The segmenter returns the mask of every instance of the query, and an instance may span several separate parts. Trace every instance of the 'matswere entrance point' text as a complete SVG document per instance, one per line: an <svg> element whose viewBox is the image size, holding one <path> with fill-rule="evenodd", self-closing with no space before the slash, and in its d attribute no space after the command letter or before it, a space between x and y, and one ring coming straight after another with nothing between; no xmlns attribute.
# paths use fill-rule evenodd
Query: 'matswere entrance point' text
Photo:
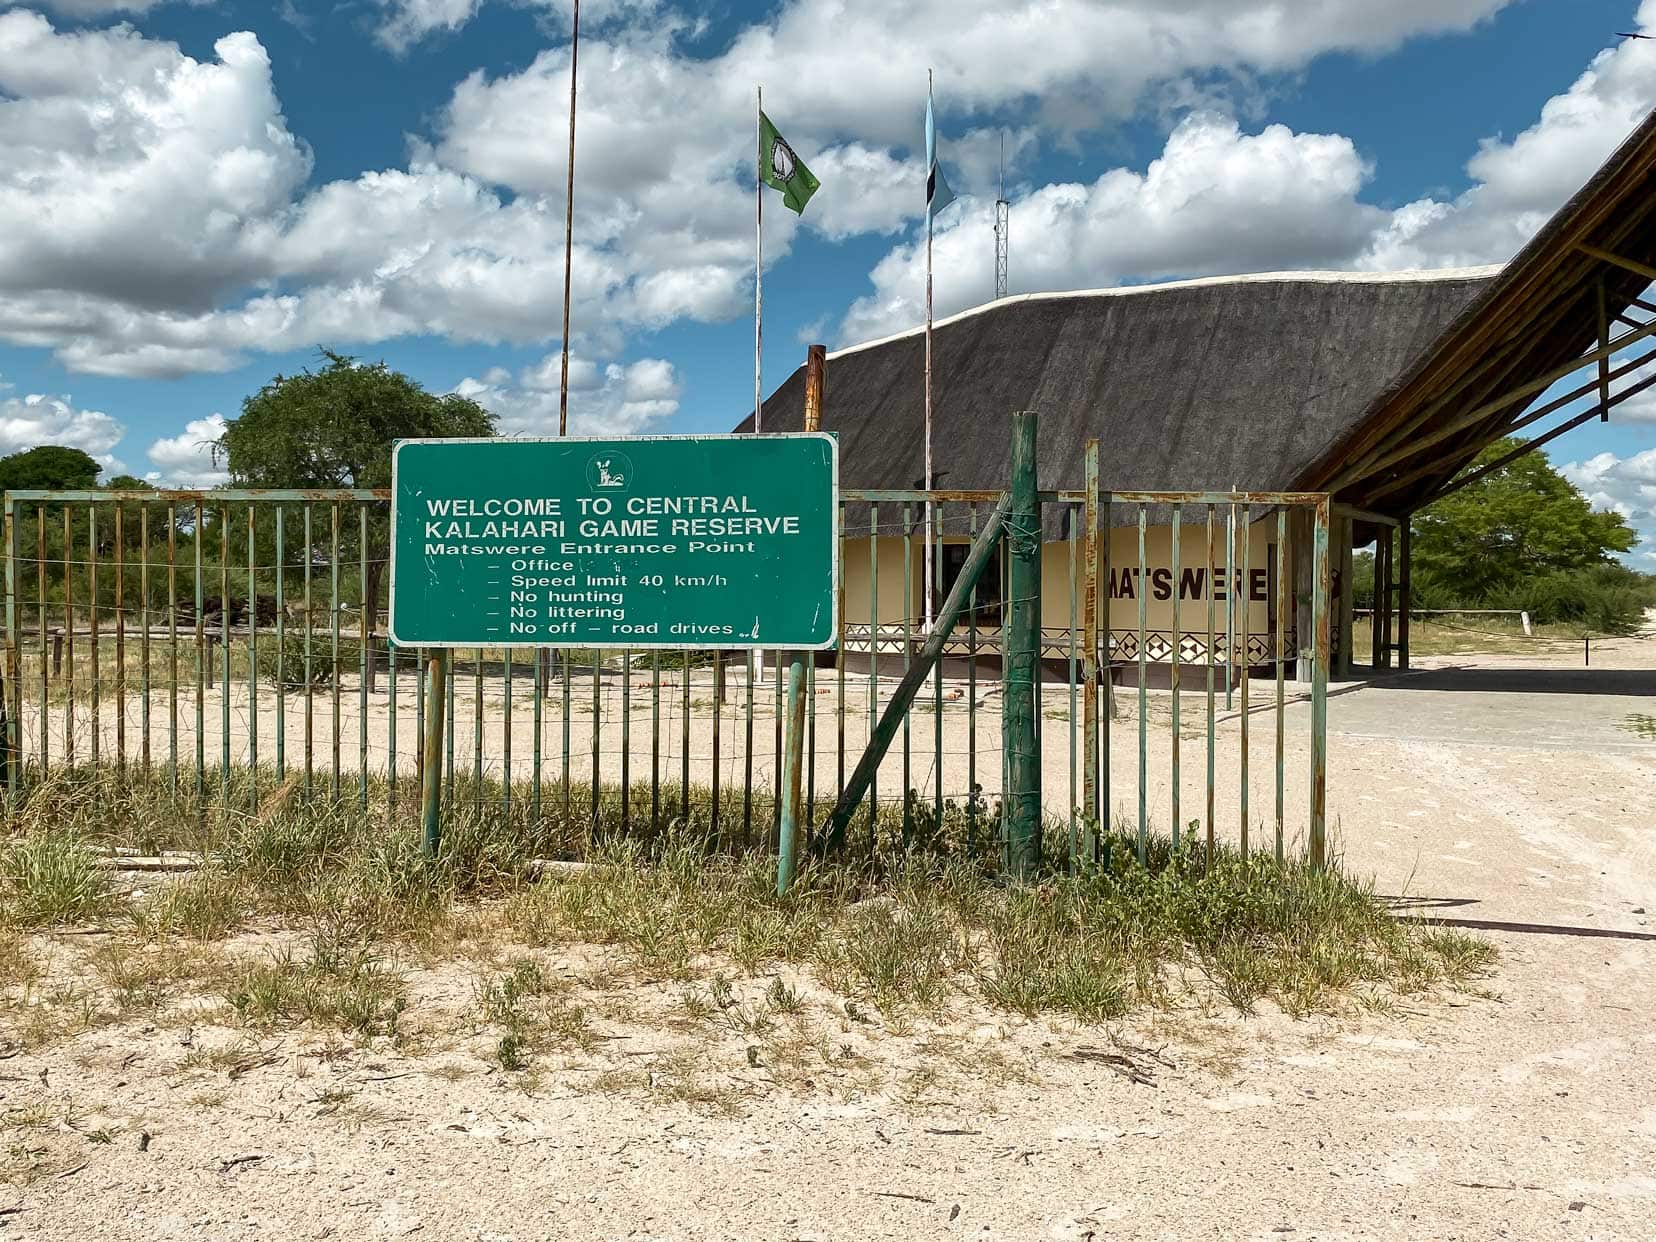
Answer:
<svg viewBox="0 0 1656 1242"><path fill-rule="evenodd" d="M837 445L832 436L813 435L656 437L627 440L420 440L399 442L394 454L391 630L396 642L410 646L825 647L834 641L837 593Z"/></svg>

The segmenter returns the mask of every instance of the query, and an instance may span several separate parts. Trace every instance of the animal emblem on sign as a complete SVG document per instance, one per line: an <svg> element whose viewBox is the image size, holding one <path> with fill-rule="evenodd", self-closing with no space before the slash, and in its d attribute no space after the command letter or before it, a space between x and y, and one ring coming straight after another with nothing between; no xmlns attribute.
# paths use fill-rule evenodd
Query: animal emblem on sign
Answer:
<svg viewBox="0 0 1656 1242"><path fill-rule="evenodd" d="M627 489L632 472L632 464L625 455L614 451L607 451L602 454L595 455L589 460L586 472L589 484L596 490L613 491Z"/></svg>

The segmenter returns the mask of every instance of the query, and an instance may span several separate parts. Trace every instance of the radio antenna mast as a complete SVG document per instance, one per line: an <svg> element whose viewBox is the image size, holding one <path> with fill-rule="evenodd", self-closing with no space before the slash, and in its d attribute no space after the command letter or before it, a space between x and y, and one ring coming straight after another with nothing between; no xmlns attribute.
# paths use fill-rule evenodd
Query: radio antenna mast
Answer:
<svg viewBox="0 0 1656 1242"><path fill-rule="evenodd" d="M995 297L998 299L1007 296L1008 284L1009 203L1006 198L1005 183L1004 134L1003 130L1000 145L1000 194L995 204Z"/></svg>

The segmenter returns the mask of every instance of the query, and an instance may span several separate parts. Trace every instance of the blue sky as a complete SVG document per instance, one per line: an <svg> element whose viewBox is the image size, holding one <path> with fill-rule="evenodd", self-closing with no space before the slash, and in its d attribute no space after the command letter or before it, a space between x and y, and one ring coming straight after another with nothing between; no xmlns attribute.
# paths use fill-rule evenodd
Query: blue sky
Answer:
<svg viewBox="0 0 1656 1242"><path fill-rule="evenodd" d="M767 201L766 389L782 381L812 338L838 345L910 326L917 316L924 69L934 67L945 160L961 202L939 222L937 299L942 312L984 301L992 287L991 208L1001 136L1009 149L1013 291L1092 286L1261 269L1462 266L1504 261L1656 101L1656 44L1617 40L1615 31L1656 29L1656 0L1118 0L1107 8L1093 0L783 0L769 4L586 0L582 52L572 413L581 432L727 430L751 402L752 87L763 78L768 112L824 182L802 221ZM80 443L115 467L173 482L212 481L200 442L262 382L313 363L319 344L391 363L436 389L472 392L518 433L555 429L567 88L567 0L365 0L353 4L58 0L0 9L0 450L46 441ZM1553 454L1600 503L1619 506L1642 527L1656 568L1656 400L1569 435Z"/></svg>

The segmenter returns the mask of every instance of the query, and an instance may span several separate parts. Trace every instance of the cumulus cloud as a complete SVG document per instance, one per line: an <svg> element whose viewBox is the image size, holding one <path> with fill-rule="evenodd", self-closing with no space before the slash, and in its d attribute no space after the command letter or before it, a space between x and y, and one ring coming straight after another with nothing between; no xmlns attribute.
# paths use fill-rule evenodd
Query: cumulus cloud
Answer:
<svg viewBox="0 0 1656 1242"><path fill-rule="evenodd" d="M0 455L48 444L79 448L100 462L107 473L120 473L125 467L113 453L125 432L123 424L105 412L76 408L69 397L34 393L18 397L0 397Z"/></svg>
<svg viewBox="0 0 1656 1242"><path fill-rule="evenodd" d="M569 432L578 435L625 435L642 433L677 412L682 388L673 364L663 359L648 358L625 364L616 362L603 364L572 354L569 375ZM502 434L528 436L558 434L559 386L562 363L560 353L552 353L515 375L499 367L478 378L467 377L453 390L478 402L498 417Z"/></svg>
<svg viewBox="0 0 1656 1242"><path fill-rule="evenodd" d="M1580 462L1570 462L1559 467L1561 473L1584 493L1594 508L1619 512L1640 535L1640 543L1628 557L1639 568L1656 572L1656 447L1624 458L1610 452L1603 452Z"/></svg>
<svg viewBox="0 0 1656 1242"><path fill-rule="evenodd" d="M221 414L215 413L206 418L191 420L177 436L156 439L148 448L147 455L154 468L145 476L148 480L159 484L188 488L210 488L224 485L229 479L228 474L213 457L213 445L224 434L225 420Z"/></svg>
<svg viewBox="0 0 1656 1242"><path fill-rule="evenodd" d="M1185 275L1345 265L1386 214L1357 200L1371 170L1349 139L1335 135L1298 134L1278 124L1249 136L1229 117L1198 114L1176 127L1162 153L1142 174L1116 168L1089 184L1055 184L1030 192L1013 205L1013 248L1018 287L1043 290L1093 287ZM970 198L944 218L944 229L934 237L934 268L944 274L933 295L939 315L986 301L993 295L993 254L985 240L993 228L993 203ZM875 291L854 302L840 334L849 343L912 326L924 313L924 243L916 242L894 248L871 273Z"/></svg>

